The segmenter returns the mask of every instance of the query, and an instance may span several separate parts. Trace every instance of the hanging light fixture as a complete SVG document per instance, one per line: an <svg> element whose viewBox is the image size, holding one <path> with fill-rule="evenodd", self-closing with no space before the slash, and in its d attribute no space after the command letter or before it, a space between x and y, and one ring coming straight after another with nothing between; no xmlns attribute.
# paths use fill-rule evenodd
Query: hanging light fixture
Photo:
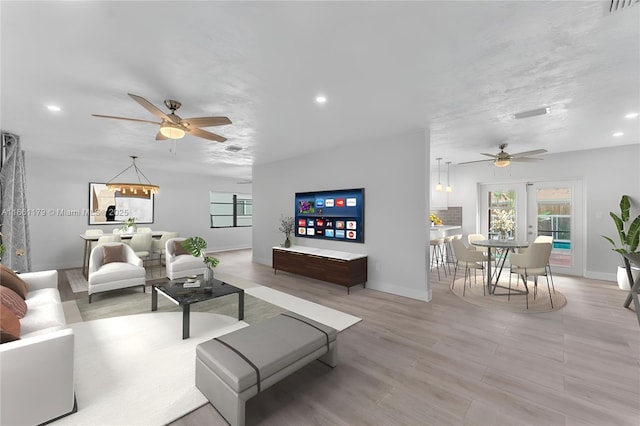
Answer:
<svg viewBox="0 0 640 426"><path fill-rule="evenodd" d="M436 191L442 191L442 185L440 179L440 161L443 159L441 158L437 158L438 164L438 182L435 188Z"/></svg>
<svg viewBox="0 0 640 426"><path fill-rule="evenodd" d="M452 188L450 184L450 166L451 162L449 160L447 163L446 161L447 167L447 183L446 192L450 193L451 191L452 193Z"/></svg>
<svg viewBox="0 0 640 426"><path fill-rule="evenodd" d="M137 156L130 156L132 159L132 164L121 172L109 180L106 184L107 189L113 192L118 191L125 195L144 195L155 194L159 191L159 186L151 184L150 182L137 166L135 161L136 161ZM131 168L133 167L139 183L129 183L113 182L113 180L117 178ZM146 181L146 183L142 182L141 175Z"/></svg>
<svg viewBox="0 0 640 426"><path fill-rule="evenodd" d="M164 121L160 128L160 133L167 138L172 139L182 139L185 135L185 131L183 128L176 124Z"/></svg>

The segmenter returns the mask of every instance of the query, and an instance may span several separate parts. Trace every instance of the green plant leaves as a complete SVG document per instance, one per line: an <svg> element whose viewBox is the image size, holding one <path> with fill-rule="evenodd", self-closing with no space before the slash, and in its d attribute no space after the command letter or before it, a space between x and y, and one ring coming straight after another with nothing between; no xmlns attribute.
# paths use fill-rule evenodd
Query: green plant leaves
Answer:
<svg viewBox="0 0 640 426"><path fill-rule="evenodd" d="M629 198L627 195L623 195L620 202L621 217L623 222L627 222L629 219L629 214L631 205L630 202Z"/></svg>
<svg viewBox="0 0 640 426"><path fill-rule="evenodd" d="M209 256L204 256L204 251L207 247L207 243L203 238L196 236L185 239L182 243L183 247L192 255L196 257L200 257L203 256L203 261L208 267L215 268L219 263L219 259Z"/></svg>
<svg viewBox="0 0 640 426"><path fill-rule="evenodd" d="M620 202L620 216L611 211L610 215L614 222L619 236L621 247L617 247L615 242L610 237L602 236L614 246L613 250L621 254L630 253L634 253L637 251L640 241L640 214L630 223L629 229L625 230L625 225L630 219L631 204L628 195L623 195Z"/></svg>
<svg viewBox="0 0 640 426"><path fill-rule="evenodd" d="M207 246L206 241L200 237L196 236L194 237L190 237L184 240L182 244L185 249L192 255L198 257L202 256L202 252Z"/></svg>

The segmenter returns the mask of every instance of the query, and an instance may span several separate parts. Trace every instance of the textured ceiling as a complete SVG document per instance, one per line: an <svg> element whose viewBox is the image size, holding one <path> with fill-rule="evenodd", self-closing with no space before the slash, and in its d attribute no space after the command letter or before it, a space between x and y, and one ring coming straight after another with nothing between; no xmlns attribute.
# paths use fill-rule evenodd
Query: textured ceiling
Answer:
<svg viewBox="0 0 640 426"><path fill-rule="evenodd" d="M142 168L178 169L245 179L251 178L251 166L350 143L383 138L392 143L395 135L430 128L432 156L456 163L481 159L480 152L497 152L499 143L507 142L511 153L542 148L557 152L639 143L638 120L623 119L624 113L640 110L640 5L611 14L605 13L606 2L563 1L485 2L170 2L53 2L4 1L0 3L1 35L1 129L20 134L24 150L85 160L89 155L107 163L127 164L129 155L139 155ZM154 140L158 128L151 124L94 118L93 113L154 120L151 114L127 96L127 92L142 96L164 110L163 99L182 101L181 117L226 115L234 124L209 129L230 139L222 144L188 136L175 142ZM513 113L548 106L549 115L518 120L511 119ZM49 104L61 105L63 111L53 114L45 108ZM313 100L321 92L329 102L319 106ZM227 144L244 148L236 154L225 150ZM610 136L617 129L626 132L620 139Z"/></svg>

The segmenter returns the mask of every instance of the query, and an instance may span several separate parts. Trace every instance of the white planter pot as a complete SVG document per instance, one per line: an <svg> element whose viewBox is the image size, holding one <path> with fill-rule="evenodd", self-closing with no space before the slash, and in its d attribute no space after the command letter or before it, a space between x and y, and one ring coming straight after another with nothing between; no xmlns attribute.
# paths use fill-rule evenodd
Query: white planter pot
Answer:
<svg viewBox="0 0 640 426"><path fill-rule="evenodd" d="M625 267L619 266L617 273L617 282L620 289L625 290L630 290L630 284L628 278L627 272ZM632 276L635 281L640 275L640 268L632 267Z"/></svg>

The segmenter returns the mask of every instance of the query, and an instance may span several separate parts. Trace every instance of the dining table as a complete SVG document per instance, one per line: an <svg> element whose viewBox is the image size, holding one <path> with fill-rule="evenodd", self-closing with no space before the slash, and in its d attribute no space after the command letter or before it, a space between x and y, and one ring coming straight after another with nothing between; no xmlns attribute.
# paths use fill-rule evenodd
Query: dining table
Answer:
<svg viewBox="0 0 640 426"><path fill-rule="evenodd" d="M100 237L104 235L111 235L109 234L81 234L80 238L84 240L84 253L82 271L84 277L88 279L89 261L90 255L92 248L92 243L97 242ZM134 235L139 233L119 233L121 240L130 240ZM151 231L152 238L157 239L161 238L165 231Z"/></svg>
<svg viewBox="0 0 640 426"><path fill-rule="evenodd" d="M476 240L471 242L472 245L479 247L487 248L487 289L489 294L497 295L524 294L524 292L506 287L501 286L498 284L500 276L508 256L509 252L515 252L516 249L529 247L530 243L526 241L521 241L506 239L487 239L483 240ZM510 293L495 293L496 287L510 289ZM492 270L491 266L492 258L492 249L495 257L495 270L492 276ZM495 275L495 281L492 279Z"/></svg>

